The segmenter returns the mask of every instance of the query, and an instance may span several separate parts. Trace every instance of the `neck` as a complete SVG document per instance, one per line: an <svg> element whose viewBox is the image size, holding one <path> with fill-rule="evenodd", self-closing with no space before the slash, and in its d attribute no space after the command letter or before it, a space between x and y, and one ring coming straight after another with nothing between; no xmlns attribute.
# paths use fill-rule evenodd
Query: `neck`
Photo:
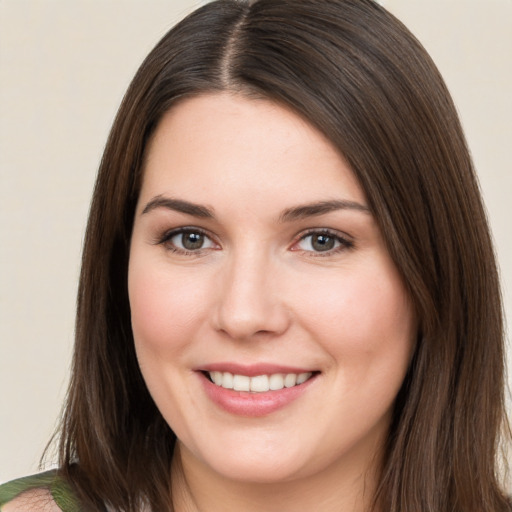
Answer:
<svg viewBox="0 0 512 512"><path fill-rule="evenodd" d="M172 468L172 487L174 508L175 512L238 512L242 510L246 512L294 512L298 510L308 510L318 512L366 512L373 510L372 503L377 481L376 471L354 465L347 464L342 467L330 467L306 477L274 483L257 483L231 480L216 473L200 461L182 445L177 441ZM381 464L372 464L373 469Z"/></svg>

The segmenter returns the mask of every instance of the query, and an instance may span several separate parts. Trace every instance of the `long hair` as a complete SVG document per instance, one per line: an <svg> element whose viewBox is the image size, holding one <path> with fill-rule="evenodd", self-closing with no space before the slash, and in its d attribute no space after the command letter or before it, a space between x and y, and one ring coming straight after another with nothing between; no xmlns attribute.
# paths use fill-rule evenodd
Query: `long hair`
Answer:
<svg viewBox="0 0 512 512"><path fill-rule="evenodd" d="M372 0L217 0L197 10L168 32L144 61L125 95L109 137L97 177L85 240L78 298L76 341L71 382L60 431L60 470L92 510L107 504L117 510L135 512L144 502L154 510L172 510L169 477L175 437L151 399L138 367L131 330L127 283L129 248L135 206L141 185L145 148L163 114L183 98L222 90L266 99L288 106L327 136L345 158L361 184L390 253L404 281L420 321L413 359L396 401L375 502L384 510L408 512L462 512L510 510L498 481L497 454L501 429L505 427L504 388L504 344L499 285L491 240L475 174L456 111L443 80L425 50L400 22Z"/></svg>

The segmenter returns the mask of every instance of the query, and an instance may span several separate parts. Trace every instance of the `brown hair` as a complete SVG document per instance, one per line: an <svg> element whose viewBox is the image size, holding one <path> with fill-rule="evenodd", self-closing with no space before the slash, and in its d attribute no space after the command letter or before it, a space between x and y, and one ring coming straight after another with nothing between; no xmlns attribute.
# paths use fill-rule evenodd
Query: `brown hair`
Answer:
<svg viewBox="0 0 512 512"><path fill-rule="evenodd" d="M127 92L110 134L98 174L87 228L79 290L75 353L68 399L61 427L60 452L61 471L93 510L107 503L116 510L135 511L145 501L155 510L172 510L169 476L175 437L151 399L138 368L131 329L127 284L129 248L135 205L139 193L145 148L162 115L183 97L226 90L284 103L323 132L345 157L362 185L391 255L408 289L419 319L419 331L413 360L396 402L380 483L375 499L384 510L409 512L502 511L510 509L497 478L497 452L501 429L505 424L504 393L504 347L499 285L492 245L473 167L453 103L439 73L422 46L401 23L372 0L219 0L200 8L171 30L145 59Z"/></svg>

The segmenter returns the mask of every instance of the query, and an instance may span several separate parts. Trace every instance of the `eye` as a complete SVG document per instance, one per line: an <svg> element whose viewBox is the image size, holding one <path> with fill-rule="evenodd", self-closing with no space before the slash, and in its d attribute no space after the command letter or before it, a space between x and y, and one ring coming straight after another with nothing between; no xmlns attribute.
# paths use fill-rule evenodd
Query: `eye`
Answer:
<svg viewBox="0 0 512 512"><path fill-rule="evenodd" d="M174 230L166 234L160 242L165 245L168 249L178 252L186 253L195 252L200 252L201 250L215 248L216 246L212 240L204 233L197 229L190 228L184 229Z"/></svg>
<svg viewBox="0 0 512 512"><path fill-rule="evenodd" d="M327 231L317 231L313 232L310 232L303 236L301 238L294 246L293 250L299 250L316 253L334 253L344 249L353 247L353 243L337 234Z"/></svg>

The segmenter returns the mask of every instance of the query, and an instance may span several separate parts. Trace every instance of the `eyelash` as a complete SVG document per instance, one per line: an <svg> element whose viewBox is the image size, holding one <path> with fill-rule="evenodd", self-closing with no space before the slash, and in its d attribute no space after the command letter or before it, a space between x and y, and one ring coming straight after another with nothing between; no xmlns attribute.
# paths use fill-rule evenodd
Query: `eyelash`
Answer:
<svg viewBox="0 0 512 512"><path fill-rule="evenodd" d="M339 234L339 232L323 228L325 229L311 229L301 234L293 244L291 250L306 253L311 257L327 257L340 252L354 248L354 242ZM196 250L188 250L177 247L169 242L176 236L187 234L198 234L215 243L205 230L192 226L191 227L179 228L166 232L163 236L157 239L155 243L158 245L163 245L168 251L185 256L200 256L205 251L211 248L200 248ZM292 248L309 237L314 235L319 236L325 236L340 244L336 247L325 251L317 251Z"/></svg>
<svg viewBox="0 0 512 512"><path fill-rule="evenodd" d="M339 232L327 229L311 229L301 234L297 241L293 245L295 246L309 237L314 235L319 236L325 236L334 240L334 241L339 243L339 246L326 251L309 251L298 249L291 249L297 251L302 251L312 257L327 257L354 248L354 242L343 236L341 236Z"/></svg>
<svg viewBox="0 0 512 512"><path fill-rule="evenodd" d="M165 249L171 252L186 256L200 256L206 249L188 250L177 247L170 243L170 242L175 236L189 234L198 234L203 236L214 243L211 237L203 229L191 226L192 227L179 228L166 232L163 236L156 240L156 245L163 245Z"/></svg>

